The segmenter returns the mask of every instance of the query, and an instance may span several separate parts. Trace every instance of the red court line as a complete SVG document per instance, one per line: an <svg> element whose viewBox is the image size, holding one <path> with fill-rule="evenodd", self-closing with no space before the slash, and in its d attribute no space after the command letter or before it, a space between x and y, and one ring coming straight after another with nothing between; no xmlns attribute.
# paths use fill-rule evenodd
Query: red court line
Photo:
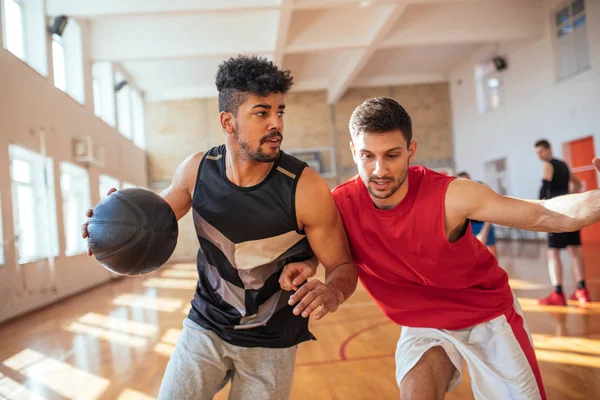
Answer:
<svg viewBox="0 0 600 400"><path fill-rule="evenodd" d="M356 361L362 361L380 359L394 357L396 354L382 354L380 355L368 356L362 357L358 357L350 359L342 360L338 359L319 361L308 362L300 363L296 364L296 367L314 366L340 363Z"/></svg>
<svg viewBox="0 0 600 400"><path fill-rule="evenodd" d="M386 322L378 323L374 324L355 333L346 338L340 347L339 351L340 359L343 360L347 360L346 353L346 348L349 343L350 342L357 337L362 334L373 329L377 328L377 327L389 324L389 321L384 321Z"/></svg>

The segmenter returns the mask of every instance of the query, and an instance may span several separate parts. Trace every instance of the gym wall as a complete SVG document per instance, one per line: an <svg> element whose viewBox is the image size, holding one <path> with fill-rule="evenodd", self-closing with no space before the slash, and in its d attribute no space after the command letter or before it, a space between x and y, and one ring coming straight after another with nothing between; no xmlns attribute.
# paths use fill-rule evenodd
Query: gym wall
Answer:
<svg viewBox="0 0 600 400"><path fill-rule="evenodd" d="M121 181L143 186L147 186L146 154L118 132L95 116L92 100L91 62L88 56L87 24L81 23L83 34L83 46L85 78L85 105L81 104L54 86L52 79L52 59L48 53L48 77L43 77L28 65L4 49L0 48L0 186L3 239L10 241L4 245L5 264L0 266L0 322L12 317L53 302L61 298L109 280L112 276L93 259L84 254L65 257L65 244L59 163L63 161L74 162L72 138L82 135L91 135L95 143L105 147L105 168L89 167L90 199L93 206L99 201L99 174L111 175ZM54 182L58 232L59 254L55 261L56 292L51 290L51 276L46 259L22 265L19 271L15 258L14 244L9 240L14 237L13 212L8 144L17 144L37 152L41 152L38 132L42 129L46 132L46 154L53 159ZM28 290L22 290L24 281Z"/></svg>
<svg viewBox="0 0 600 400"><path fill-rule="evenodd" d="M336 151L336 178L325 178L331 189L356 174L356 167L352 159L349 146L350 139L348 124L353 109L367 99L378 96L388 96L394 98L407 109L413 120L414 138L419 142L415 164L423 164L433 168L453 167L453 144L449 89L446 83L427 84L392 87L351 89L333 107L326 103L326 91L290 92L286 97L286 108L283 150L323 147L333 147ZM147 127L147 145L150 186L158 192L168 185L178 165L192 152L204 151L225 141L220 127L217 98L180 101L146 102ZM180 235L173 259L187 259L195 257L198 247L190 212L180 222Z"/></svg>
<svg viewBox="0 0 600 400"><path fill-rule="evenodd" d="M534 142L541 138L546 138L552 143L555 157L562 157L562 143L589 136L594 136L596 156L600 156L600 24L600 1L585 1L585 11L590 69L568 78L559 79L556 65L558 54L555 43L554 11L568 3L558 0L544 1L545 31L540 39L517 44L485 47L455 68L450 75L450 85L455 138L455 158L457 170L468 170L474 179L486 181L484 165L489 161L506 158L508 195L527 198L537 198L541 181L542 166L535 153ZM506 58L509 67L502 72L501 107L485 114L479 114L474 73L475 66L491 54L499 54Z"/></svg>

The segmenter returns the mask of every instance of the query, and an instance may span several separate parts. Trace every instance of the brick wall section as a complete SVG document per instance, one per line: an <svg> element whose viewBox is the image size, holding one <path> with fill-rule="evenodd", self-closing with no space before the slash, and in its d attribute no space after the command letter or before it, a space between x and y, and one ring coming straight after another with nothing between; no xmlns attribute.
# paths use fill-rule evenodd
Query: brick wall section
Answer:
<svg viewBox="0 0 600 400"><path fill-rule="evenodd" d="M446 83L379 88L350 89L335 106L326 103L326 91L292 92L286 96L286 108L283 150L330 147L335 148L337 177L325 179L331 188L343 182L356 173L349 146L350 139L348 123L353 110L366 99L378 96L393 97L406 108L413 120L414 138L419 142L415 164L421 164L431 167L453 167L453 144L449 89ZM146 103L148 167L151 187L158 192L167 186L177 166L192 152L203 151L224 142L219 120L217 98L178 101L152 102ZM174 257L183 258L195 257L198 247L190 212L180 223L180 237Z"/></svg>

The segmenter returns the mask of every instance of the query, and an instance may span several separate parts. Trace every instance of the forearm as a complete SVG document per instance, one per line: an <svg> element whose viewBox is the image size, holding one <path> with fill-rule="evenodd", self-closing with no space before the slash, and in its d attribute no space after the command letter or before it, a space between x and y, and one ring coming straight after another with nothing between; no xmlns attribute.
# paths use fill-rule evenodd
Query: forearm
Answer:
<svg viewBox="0 0 600 400"><path fill-rule="evenodd" d="M579 230L600 220L600 190L596 189L582 193L573 194L556 197L552 199L542 201L542 204L547 211L552 231L563 232L570 232Z"/></svg>
<svg viewBox="0 0 600 400"><path fill-rule="evenodd" d="M350 297L355 290L358 282L358 277L356 265L352 262L346 262L334 268L328 269L326 271L326 279L325 284L331 289L335 291L338 296L339 304L342 303Z"/></svg>

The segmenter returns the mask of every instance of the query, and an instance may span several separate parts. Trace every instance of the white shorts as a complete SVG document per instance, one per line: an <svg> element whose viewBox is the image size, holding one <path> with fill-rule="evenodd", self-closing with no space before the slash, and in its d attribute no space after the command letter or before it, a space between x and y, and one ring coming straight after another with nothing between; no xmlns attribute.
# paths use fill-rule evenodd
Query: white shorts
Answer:
<svg viewBox="0 0 600 400"><path fill-rule="evenodd" d="M396 377L399 387L403 378L416 364L424 353L432 347L439 346L444 349L456 370L449 386L449 391L456 389L462 378L462 364L465 359L469 371L474 399L496 400L517 399L521 400L546 399L542 381L530 333L524 321L522 311L516 297L514 307L508 312L492 320L467 329L451 331L442 329L403 327L396 351Z"/></svg>

